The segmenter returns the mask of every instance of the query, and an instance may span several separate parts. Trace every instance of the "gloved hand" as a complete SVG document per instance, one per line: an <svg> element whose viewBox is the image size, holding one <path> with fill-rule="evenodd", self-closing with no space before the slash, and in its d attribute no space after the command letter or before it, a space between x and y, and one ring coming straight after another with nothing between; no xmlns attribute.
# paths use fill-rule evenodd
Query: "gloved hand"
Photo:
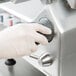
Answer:
<svg viewBox="0 0 76 76"><path fill-rule="evenodd" d="M36 32L38 31L44 34L51 34L51 30L48 28L36 23L21 23L23 24L18 24L14 26L10 27L7 28L0 32L0 58L7 58L18 57L26 55L29 55L33 52L37 50L37 45L34 43L37 42L44 45L48 43L47 39L42 35Z"/></svg>

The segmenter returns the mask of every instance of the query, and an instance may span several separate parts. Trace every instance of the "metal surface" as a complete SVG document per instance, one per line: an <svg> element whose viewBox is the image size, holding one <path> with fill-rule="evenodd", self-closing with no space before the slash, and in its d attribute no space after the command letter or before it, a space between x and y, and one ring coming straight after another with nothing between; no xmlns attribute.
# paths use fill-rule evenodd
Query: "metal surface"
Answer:
<svg viewBox="0 0 76 76"><path fill-rule="evenodd" d="M58 71L58 75L56 76L69 76L76 75L76 71L75 73L76 67L76 45L75 47L76 43L76 10L71 9L68 5L65 0L59 0L57 3L48 7L49 9L48 8L49 14L50 17L52 14L53 19L55 22L57 27L60 34L59 37L60 41L59 44L60 42L59 47L59 57L58 60L59 58L58 69L59 67Z"/></svg>
<svg viewBox="0 0 76 76"><path fill-rule="evenodd" d="M69 4L72 9L76 9L76 0L67 0Z"/></svg>
<svg viewBox="0 0 76 76"><path fill-rule="evenodd" d="M40 1L44 4L50 4L56 1L57 0L42 0Z"/></svg>
<svg viewBox="0 0 76 76"><path fill-rule="evenodd" d="M40 1L44 4L51 4L53 0L42 0Z"/></svg>
<svg viewBox="0 0 76 76"><path fill-rule="evenodd" d="M30 1L31 0L12 0L10 1L16 4L18 3Z"/></svg>
<svg viewBox="0 0 76 76"><path fill-rule="evenodd" d="M9 0L0 0L0 3L11 1Z"/></svg>
<svg viewBox="0 0 76 76"><path fill-rule="evenodd" d="M41 72L35 68L30 64L26 61L24 59L20 58L21 59L16 59L16 64L12 66L7 66L5 63L6 60L0 60L0 76L47 76L45 75Z"/></svg>

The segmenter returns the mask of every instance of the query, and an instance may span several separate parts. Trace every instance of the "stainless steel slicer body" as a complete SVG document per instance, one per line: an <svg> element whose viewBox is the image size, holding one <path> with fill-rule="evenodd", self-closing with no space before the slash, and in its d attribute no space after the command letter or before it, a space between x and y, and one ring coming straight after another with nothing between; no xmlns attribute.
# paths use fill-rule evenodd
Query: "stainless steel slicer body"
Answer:
<svg viewBox="0 0 76 76"><path fill-rule="evenodd" d="M53 25L54 29L55 35L53 38L53 40L49 43L50 44L40 49L44 49L45 47L47 53L48 50L51 55L50 57L54 57L55 55L55 58L53 62L50 66L51 66L56 63L56 65L53 65L57 67L56 69L57 75L58 76L71 76L76 75L76 70L75 72L76 68L76 11L75 9L71 9L71 8L68 3L67 1L60 0L58 1L53 3L49 5L48 4L44 12L41 13L43 14L39 14L41 15L37 17L37 20L41 19L39 18L44 18L44 17L48 18ZM55 72L53 71L50 72L50 75L52 74L51 72ZM52 68L53 70L53 67Z"/></svg>

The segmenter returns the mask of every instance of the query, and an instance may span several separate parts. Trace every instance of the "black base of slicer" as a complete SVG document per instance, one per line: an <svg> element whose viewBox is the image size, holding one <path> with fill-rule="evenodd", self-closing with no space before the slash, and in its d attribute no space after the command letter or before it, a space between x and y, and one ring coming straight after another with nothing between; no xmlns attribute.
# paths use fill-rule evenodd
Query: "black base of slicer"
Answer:
<svg viewBox="0 0 76 76"><path fill-rule="evenodd" d="M25 60L21 58L17 59L16 60L15 58L16 62L15 64L11 66L12 65L7 65L7 61L5 60L0 60L0 76L47 76L45 75L41 72L35 68L29 63Z"/></svg>

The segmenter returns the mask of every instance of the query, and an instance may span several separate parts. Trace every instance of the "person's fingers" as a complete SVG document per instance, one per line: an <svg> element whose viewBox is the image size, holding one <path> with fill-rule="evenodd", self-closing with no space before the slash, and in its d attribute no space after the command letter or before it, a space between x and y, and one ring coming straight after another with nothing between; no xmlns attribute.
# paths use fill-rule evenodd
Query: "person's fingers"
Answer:
<svg viewBox="0 0 76 76"><path fill-rule="evenodd" d="M37 47L39 47L34 43L32 48L31 51L32 52L33 52L37 51Z"/></svg>
<svg viewBox="0 0 76 76"><path fill-rule="evenodd" d="M35 30L40 32L44 34L51 34L52 32L50 29L45 26L44 26L40 24L36 23L34 27L35 27Z"/></svg>
<svg viewBox="0 0 76 76"><path fill-rule="evenodd" d="M42 35L37 33L35 35L35 40L37 43L44 44L42 45L48 44L48 40L46 39L47 38Z"/></svg>

